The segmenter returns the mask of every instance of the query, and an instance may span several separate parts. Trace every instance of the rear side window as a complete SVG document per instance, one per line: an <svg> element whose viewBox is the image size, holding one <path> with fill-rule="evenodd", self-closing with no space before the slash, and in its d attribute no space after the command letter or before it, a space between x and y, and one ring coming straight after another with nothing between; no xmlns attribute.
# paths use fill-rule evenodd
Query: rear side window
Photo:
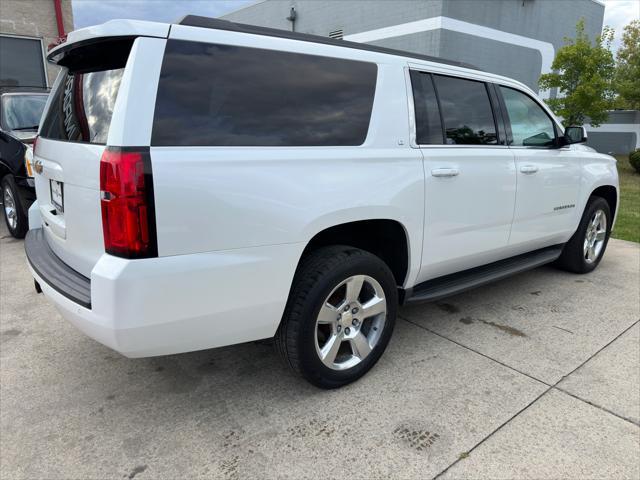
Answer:
<svg viewBox="0 0 640 480"><path fill-rule="evenodd" d="M435 84L443 119L447 144L467 144L494 145L498 143L493 112L486 85L482 82L438 75L434 75Z"/></svg>
<svg viewBox="0 0 640 480"><path fill-rule="evenodd" d="M159 83L151 144L158 146L355 146L364 143L368 131L376 85L377 66L371 63L286 52L184 41L170 40L167 44Z"/></svg>
<svg viewBox="0 0 640 480"><path fill-rule="evenodd" d="M52 94L52 101L43 121L40 136L55 140L89 143L106 144L110 124L117 95L123 74L124 68L114 69L81 73L73 73L66 69L60 74L62 78L57 88Z"/></svg>
<svg viewBox="0 0 640 480"><path fill-rule="evenodd" d="M416 128L416 140L419 145L438 144L443 144L443 132L439 109L436 95L431 74L417 71L410 71L414 100L414 104Z"/></svg>

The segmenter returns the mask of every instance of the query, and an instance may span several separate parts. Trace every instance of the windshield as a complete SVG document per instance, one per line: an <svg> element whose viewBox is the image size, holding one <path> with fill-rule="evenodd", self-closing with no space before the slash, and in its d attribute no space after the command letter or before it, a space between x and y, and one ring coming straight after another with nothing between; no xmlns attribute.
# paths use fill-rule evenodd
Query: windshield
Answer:
<svg viewBox="0 0 640 480"><path fill-rule="evenodd" d="M2 97L2 127L6 130L11 130L30 129L37 130L48 96L41 94L7 94Z"/></svg>

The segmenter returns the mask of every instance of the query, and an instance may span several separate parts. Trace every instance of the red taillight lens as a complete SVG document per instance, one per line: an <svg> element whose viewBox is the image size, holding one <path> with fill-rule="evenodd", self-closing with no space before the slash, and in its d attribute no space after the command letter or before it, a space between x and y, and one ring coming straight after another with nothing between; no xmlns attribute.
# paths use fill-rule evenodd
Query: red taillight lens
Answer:
<svg viewBox="0 0 640 480"><path fill-rule="evenodd" d="M138 150L107 148L103 153L100 164L100 181L102 220L105 249L106 253L125 258L145 258L157 256L157 248L151 167L148 151Z"/></svg>

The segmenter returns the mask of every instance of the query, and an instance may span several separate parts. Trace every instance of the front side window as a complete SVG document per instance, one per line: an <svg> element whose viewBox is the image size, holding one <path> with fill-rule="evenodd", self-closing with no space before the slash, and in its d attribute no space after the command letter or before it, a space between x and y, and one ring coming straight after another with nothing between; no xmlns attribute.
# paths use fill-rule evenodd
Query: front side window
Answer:
<svg viewBox="0 0 640 480"><path fill-rule="evenodd" d="M463 144L496 145L498 142L493 112L486 85L482 82L438 75L434 75L435 83L443 119L447 144Z"/></svg>
<svg viewBox="0 0 640 480"><path fill-rule="evenodd" d="M436 94L434 88L431 74L412 70L410 74L414 99L414 103L416 130L416 140L419 145L439 144L443 144L443 132Z"/></svg>
<svg viewBox="0 0 640 480"><path fill-rule="evenodd" d="M510 122L513 140L509 145L518 146L549 147L555 145L555 131L553 122L543 109L531 98L522 92L506 87L500 87Z"/></svg>
<svg viewBox="0 0 640 480"><path fill-rule="evenodd" d="M113 112L124 69L124 68L82 73L72 73L66 70L61 73L62 77L61 81L54 92L51 104L45 116L40 133L42 137L57 140L87 143L105 144L106 142Z"/></svg>
<svg viewBox="0 0 640 480"><path fill-rule="evenodd" d="M14 130L37 130L47 99L47 95L9 94L2 96L1 108L2 106L2 128L9 131Z"/></svg>
<svg viewBox="0 0 640 480"><path fill-rule="evenodd" d="M168 40L159 81L151 145L162 146L355 146L364 143L368 131L376 85L377 66L373 63L262 49L174 40Z"/></svg>

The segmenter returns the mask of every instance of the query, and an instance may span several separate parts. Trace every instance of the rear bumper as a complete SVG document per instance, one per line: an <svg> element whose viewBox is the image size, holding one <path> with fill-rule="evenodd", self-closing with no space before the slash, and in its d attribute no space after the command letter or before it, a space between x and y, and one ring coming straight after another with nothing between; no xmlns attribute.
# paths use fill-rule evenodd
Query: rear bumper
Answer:
<svg viewBox="0 0 640 480"><path fill-rule="evenodd" d="M24 243L27 259L33 272L45 280L50 287L73 302L89 309L91 308L91 286L90 279L73 270L53 253L46 240L42 228L28 230Z"/></svg>
<svg viewBox="0 0 640 480"><path fill-rule="evenodd" d="M90 308L77 302L42 268L36 270L31 256L28 264L32 274L47 298L55 304L62 316L91 338L129 357L143 357L178 353L217 347L270 337L274 335L283 312L298 259L304 248L303 244L280 245L139 260L127 260L103 254L91 272L90 285ZM31 230L29 236L38 235Z"/></svg>

